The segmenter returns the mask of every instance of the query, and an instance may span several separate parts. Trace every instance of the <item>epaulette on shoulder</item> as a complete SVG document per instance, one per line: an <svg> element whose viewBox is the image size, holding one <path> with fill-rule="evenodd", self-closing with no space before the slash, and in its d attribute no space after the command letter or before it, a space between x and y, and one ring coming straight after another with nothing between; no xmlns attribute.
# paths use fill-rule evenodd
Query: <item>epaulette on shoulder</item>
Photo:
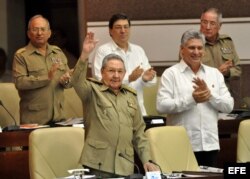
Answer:
<svg viewBox="0 0 250 179"><path fill-rule="evenodd" d="M225 34L222 34L218 37L221 39L228 39L232 40L233 39L229 36Z"/></svg>
<svg viewBox="0 0 250 179"><path fill-rule="evenodd" d="M24 47L19 49L18 49L16 53L18 53L16 54L22 53L26 51L26 48Z"/></svg>
<svg viewBox="0 0 250 179"><path fill-rule="evenodd" d="M61 48L55 45L51 45L51 46L53 50L57 50L62 51Z"/></svg>
<svg viewBox="0 0 250 179"><path fill-rule="evenodd" d="M86 79L88 80L95 83L100 84L102 84L102 82L94 78L91 77Z"/></svg>
<svg viewBox="0 0 250 179"><path fill-rule="evenodd" d="M131 92L132 93L136 96L137 94L136 90L135 90L132 88L128 86L124 85L123 88L124 89L127 91Z"/></svg>

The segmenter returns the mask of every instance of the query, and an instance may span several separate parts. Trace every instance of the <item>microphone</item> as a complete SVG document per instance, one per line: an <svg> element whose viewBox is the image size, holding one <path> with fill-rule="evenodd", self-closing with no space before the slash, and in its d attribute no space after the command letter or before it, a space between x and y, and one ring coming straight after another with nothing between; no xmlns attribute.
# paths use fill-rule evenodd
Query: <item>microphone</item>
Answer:
<svg viewBox="0 0 250 179"><path fill-rule="evenodd" d="M130 160L126 157L123 155L125 154L119 153L119 156L125 159L131 163L136 167L137 171L137 173L136 174L132 174L125 177L125 179L143 179L143 176L140 172L139 168L137 164Z"/></svg>
<svg viewBox="0 0 250 179"><path fill-rule="evenodd" d="M11 113L9 111L4 105L0 99L0 104L9 115L12 119L14 121L14 125L11 125L3 128L3 131L12 131L20 129L20 126L18 126L15 119Z"/></svg>
<svg viewBox="0 0 250 179"><path fill-rule="evenodd" d="M160 165L151 160L149 160L149 162L159 167L161 175L161 178L163 179L167 179L167 178L163 173Z"/></svg>

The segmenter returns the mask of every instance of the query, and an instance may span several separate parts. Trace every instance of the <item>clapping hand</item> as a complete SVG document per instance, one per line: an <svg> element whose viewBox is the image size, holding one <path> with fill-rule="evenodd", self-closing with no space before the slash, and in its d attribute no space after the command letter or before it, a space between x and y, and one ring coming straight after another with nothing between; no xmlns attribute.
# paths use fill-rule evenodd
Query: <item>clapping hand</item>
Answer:
<svg viewBox="0 0 250 179"><path fill-rule="evenodd" d="M226 75L228 75L230 68L233 67L233 63L232 60L229 60L224 63L219 67L219 71L225 76Z"/></svg>
<svg viewBox="0 0 250 179"><path fill-rule="evenodd" d="M211 95L211 93L204 80L201 79L197 77L198 78L193 78L193 81L192 82L196 85L192 86L194 87L193 95L192 93L193 97L197 103L200 103L208 101Z"/></svg>
<svg viewBox="0 0 250 179"><path fill-rule="evenodd" d="M142 77L143 81L146 82L153 80L154 76L155 78L156 72L153 68L152 66L151 68L147 69L144 73Z"/></svg>
<svg viewBox="0 0 250 179"><path fill-rule="evenodd" d="M131 82L135 81L141 76L144 71L142 67L141 69L140 66L137 66L132 72L129 76L129 82Z"/></svg>

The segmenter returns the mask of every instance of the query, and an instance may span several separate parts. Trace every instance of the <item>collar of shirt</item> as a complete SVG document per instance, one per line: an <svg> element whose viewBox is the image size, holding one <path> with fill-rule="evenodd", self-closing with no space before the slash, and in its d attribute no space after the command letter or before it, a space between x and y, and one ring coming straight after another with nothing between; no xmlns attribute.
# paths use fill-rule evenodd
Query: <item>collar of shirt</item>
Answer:
<svg viewBox="0 0 250 179"><path fill-rule="evenodd" d="M29 54L38 53L36 54L41 54L35 46L33 46L29 41L29 44L27 46L27 51ZM55 47L49 44L47 44L47 54L53 53L57 53L56 49L55 51L56 48L53 48Z"/></svg>
<svg viewBox="0 0 250 179"><path fill-rule="evenodd" d="M225 34L218 34L217 38L215 42L210 42L206 40L206 45L208 45L212 46L216 44L222 40L225 39L230 39L231 41L231 37Z"/></svg>
<svg viewBox="0 0 250 179"><path fill-rule="evenodd" d="M123 49L118 46L114 41L112 38L112 48L111 46L112 51L123 50ZM128 51L129 51L133 50L131 49L131 45L128 41Z"/></svg>
<svg viewBox="0 0 250 179"><path fill-rule="evenodd" d="M187 65L183 59L182 58L179 64L180 64L180 71L183 72L187 70L191 70L191 68ZM204 73L205 71L204 63L203 65L202 62L199 70L200 72L202 70Z"/></svg>
<svg viewBox="0 0 250 179"><path fill-rule="evenodd" d="M129 91L136 94L136 92L133 92L132 89L128 89L128 87L127 86L122 84L122 85L119 90L120 92L125 93L128 91ZM115 94L112 89L107 86L103 83L99 84L102 85L100 87L100 91L111 91Z"/></svg>

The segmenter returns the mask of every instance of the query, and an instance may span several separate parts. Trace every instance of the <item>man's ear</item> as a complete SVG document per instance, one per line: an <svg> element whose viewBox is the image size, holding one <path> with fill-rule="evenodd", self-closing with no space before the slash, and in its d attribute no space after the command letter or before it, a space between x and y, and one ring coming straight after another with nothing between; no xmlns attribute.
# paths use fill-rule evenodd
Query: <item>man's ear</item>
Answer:
<svg viewBox="0 0 250 179"><path fill-rule="evenodd" d="M52 33L51 29L49 29L48 36L48 38L50 38Z"/></svg>
<svg viewBox="0 0 250 179"><path fill-rule="evenodd" d="M219 23L219 31L221 29L222 25L222 23Z"/></svg>

